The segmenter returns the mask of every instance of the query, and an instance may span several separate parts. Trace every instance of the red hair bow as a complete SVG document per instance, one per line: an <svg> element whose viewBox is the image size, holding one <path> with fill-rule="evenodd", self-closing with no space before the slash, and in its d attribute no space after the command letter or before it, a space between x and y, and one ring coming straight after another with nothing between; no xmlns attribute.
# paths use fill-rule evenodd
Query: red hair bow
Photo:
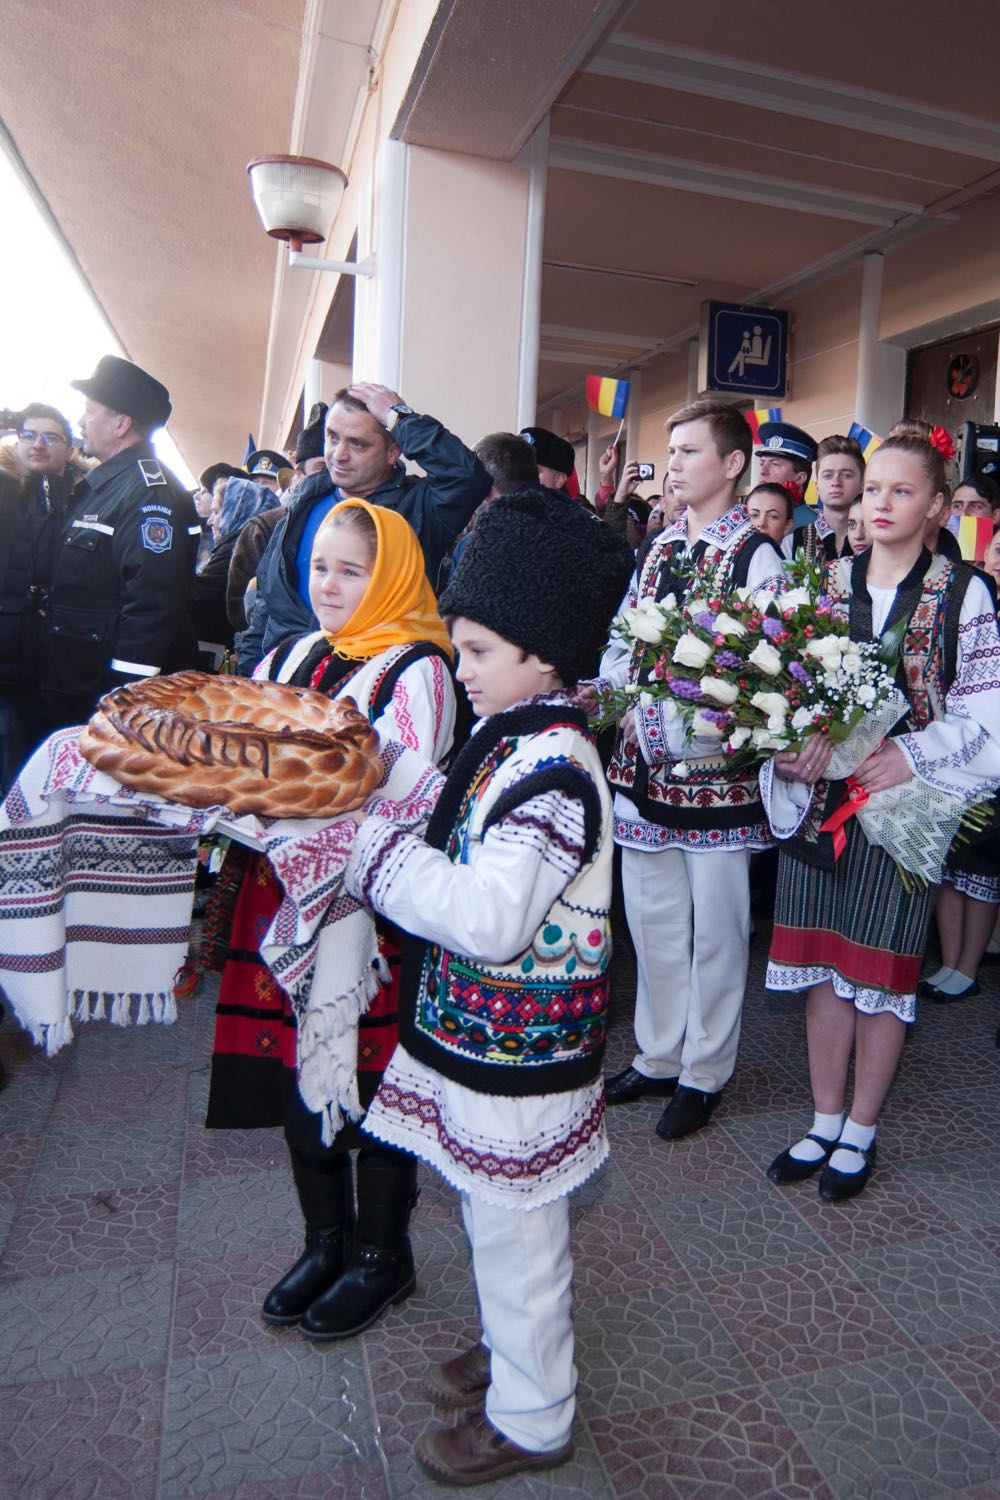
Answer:
<svg viewBox="0 0 1000 1500"><path fill-rule="evenodd" d="M953 459L956 451L955 446L948 432L942 426L934 426L929 435L929 442L940 454L945 461Z"/></svg>

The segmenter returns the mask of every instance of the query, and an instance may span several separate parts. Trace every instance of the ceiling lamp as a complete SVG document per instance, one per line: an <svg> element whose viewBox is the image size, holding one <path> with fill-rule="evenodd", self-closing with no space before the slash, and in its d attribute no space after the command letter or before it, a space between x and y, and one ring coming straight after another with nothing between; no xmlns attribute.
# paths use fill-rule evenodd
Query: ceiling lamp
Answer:
<svg viewBox="0 0 1000 1500"><path fill-rule="evenodd" d="M256 158L248 164L247 171L254 203L264 229L270 237L289 242L288 265L348 274L373 275L374 263L371 257L363 263L328 261L304 255L303 246L325 243L349 180L340 168L314 158L290 155L269 155Z"/></svg>

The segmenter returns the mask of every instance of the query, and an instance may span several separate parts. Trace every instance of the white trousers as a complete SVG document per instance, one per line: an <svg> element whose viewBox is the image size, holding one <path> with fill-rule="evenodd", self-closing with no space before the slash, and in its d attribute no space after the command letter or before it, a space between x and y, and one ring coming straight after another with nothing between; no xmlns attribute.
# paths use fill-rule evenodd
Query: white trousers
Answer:
<svg viewBox="0 0 1000 1500"><path fill-rule="evenodd" d="M748 964L750 910L749 889L749 852L741 850L691 852L680 849L638 851L622 848L622 880L627 917L636 952L638 980L634 1028L639 1051L632 1066L653 1079L678 1076L682 1085L713 1093L723 1088L735 1069Z"/></svg>
<svg viewBox="0 0 1000 1500"><path fill-rule="evenodd" d="M484 1407L491 1423L510 1440L531 1451L559 1450L569 1439L575 1410L576 1371L572 1319L572 1263L569 1245L569 1202L567 1196L533 1209L502 1208L466 1193L461 1194L463 1218L470 1242L485 1345L491 1350L491 1380Z"/></svg>

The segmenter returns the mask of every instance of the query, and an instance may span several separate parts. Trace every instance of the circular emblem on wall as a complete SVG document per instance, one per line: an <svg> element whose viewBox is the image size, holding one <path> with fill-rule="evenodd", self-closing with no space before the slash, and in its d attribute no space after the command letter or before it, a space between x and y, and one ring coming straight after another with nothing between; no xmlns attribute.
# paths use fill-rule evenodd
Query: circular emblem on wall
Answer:
<svg viewBox="0 0 1000 1500"><path fill-rule="evenodd" d="M979 363L976 355L958 354L950 363L947 374L947 388L949 396L959 399L965 399L973 392L977 384L979 375Z"/></svg>

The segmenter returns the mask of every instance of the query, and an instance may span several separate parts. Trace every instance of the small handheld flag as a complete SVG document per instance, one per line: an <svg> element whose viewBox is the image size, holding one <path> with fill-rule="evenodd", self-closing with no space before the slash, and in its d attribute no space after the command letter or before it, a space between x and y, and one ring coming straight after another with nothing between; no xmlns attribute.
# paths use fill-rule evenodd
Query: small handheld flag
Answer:
<svg viewBox="0 0 1000 1500"><path fill-rule="evenodd" d="M624 419L630 392L630 381L592 375L587 375L585 385L585 392L588 405L592 410L602 415L618 419Z"/></svg>
<svg viewBox="0 0 1000 1500"><path fill-rule="evenodd" d="M252 455L257 451L257 447L256 440L251 432L248 436L247 446L243 457L242 466L246 468Z"/></svg>
<svg viewBox="0 0 1000 1500"><path fill-rule="evenodd" d="M744 412L744 417L751 429L752 441L755 446L760 442L759 429L763 423L780 421L782 416L782 408L778 407L756 409Z"/></svg>
<svg viewBox="0 0 1000 1500"><path fill-rule="evenodd" d="M848 436L856 440L861 448L866 464L871 456L881 445L883 440L856 421L851 424Z"/></svg>
<svg viewBox="0 0 1000 1500"><path fill-rule="evenodd" d="M950 517L946 527L957 536L963 560L968 562L981 563L994 534L992 518L988 517L962 515Z"/></svg>

